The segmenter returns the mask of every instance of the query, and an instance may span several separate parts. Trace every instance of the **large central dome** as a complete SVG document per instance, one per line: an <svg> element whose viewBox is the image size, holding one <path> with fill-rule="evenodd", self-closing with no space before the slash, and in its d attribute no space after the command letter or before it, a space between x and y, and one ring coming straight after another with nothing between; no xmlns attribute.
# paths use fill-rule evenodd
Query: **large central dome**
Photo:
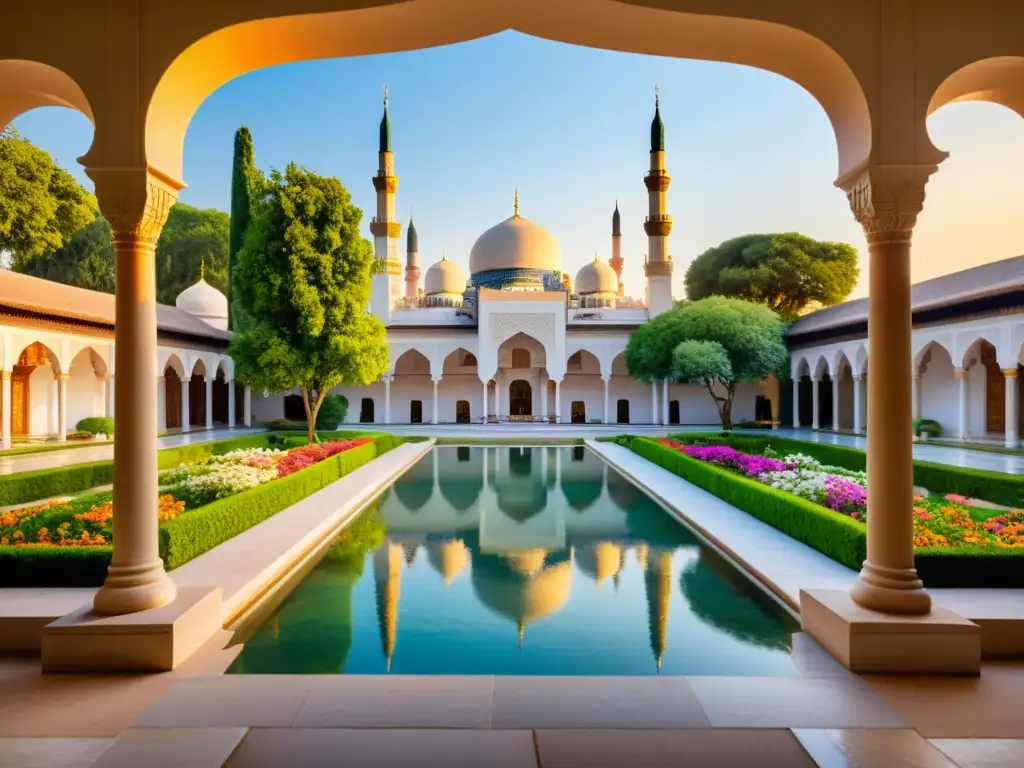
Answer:
<svg viewBox="0 0 1024 768"><path fill-rule="evenodd" d="M511 217L490 228L479 237L471 249L470 258L471 281L474 285L498 288L532 284L537 288L558 287L561 279L561 254L557 241L547 230L520 216L516 204L516 213Z"/></svg>

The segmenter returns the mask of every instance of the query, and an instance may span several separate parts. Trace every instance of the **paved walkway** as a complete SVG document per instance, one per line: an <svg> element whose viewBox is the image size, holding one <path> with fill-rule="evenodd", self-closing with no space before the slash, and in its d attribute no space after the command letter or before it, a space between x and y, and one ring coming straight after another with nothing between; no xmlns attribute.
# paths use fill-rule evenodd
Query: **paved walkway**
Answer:
<svg viewBox="0 0 1024 768"><path fill-rule="evenodd" d="M113 459L113 444L106 444L92 447L80 447L23 455L12 455L0 457L0 475L11 474ZM206 442L256 433L264 430L260 428L247 428L241 427L233 429L226 428L168 435L158 439L158 448L162 449Z"/></svg>
<svg viewBox="0 0 1024 768"><path fill-rule="evenodd" d="M914 443L914 457L920 460L962 467L1014 474L1024 474L1024 455L1004 454L971 449L920 443ZM862 436L804 429L781 428L770 433L775 435L822 443L854 447L865 451L867 447L866 438Z"/></svg>

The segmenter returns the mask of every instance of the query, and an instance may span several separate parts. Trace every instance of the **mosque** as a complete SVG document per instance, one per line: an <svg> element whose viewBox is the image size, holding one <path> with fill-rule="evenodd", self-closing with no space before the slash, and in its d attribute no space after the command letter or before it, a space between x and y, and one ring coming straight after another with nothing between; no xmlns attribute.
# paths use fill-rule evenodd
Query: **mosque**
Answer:
<svg viewBox="0 0 1024 768"><path fill-rule="evenodd" d="M643 299L628 298L622 282L621 216L616 202L611 223L611 257L606 263L595 257L572 277L564 271L560 244L548 230L521 214L518 192L513 196L511 216L483 232L469 251L469 277L445 254L421 273L417 228L411 220L406 233L404 264L400 257L401 224L395 217L398 181L386 98L379 133L378 171L373 180L378 206L369 226L376 247L370 311L386 325L391 367L379 381L367 387L337 387L349 402L348 423L473 423L515 421L578 423L718 423L718 412L704 388L697 385L644 384L628 376L623 355L630 333L649 318L673 307L672 262L668 242L673 222L665 207L670 180L666 164L665 129L655 94L655 113L650 126L650 165L643 179L650 203L643 225L648 239ZM750 419L772 399L773 383L741 385L735 398L734 419ZM253 406L258 418L304 418L298 392L255 399Z"/></svg>

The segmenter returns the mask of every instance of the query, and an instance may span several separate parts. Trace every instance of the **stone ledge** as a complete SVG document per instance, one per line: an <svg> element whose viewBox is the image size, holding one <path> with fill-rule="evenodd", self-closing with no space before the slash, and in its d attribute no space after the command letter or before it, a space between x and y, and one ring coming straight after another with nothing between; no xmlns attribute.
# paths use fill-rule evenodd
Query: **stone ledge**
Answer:
<svg viewBox="0 0 1024 768"><path fill-rule="evenodd" d="M179 666L221 629L221 589L214 587L179 587L176 599L165 607L120 616L106 616L95 613L90 605L84 606L45 627L42 636L42 669L44 673L89 672L155 672L172 670Z"/></svg>
<svg viewBox="0 0 1024 768"><path fill-rule="evenodd" d="M979 675L981 666L981 627L940 606L934 606L931 613L925 616L894 616L867 610L856 604L844 590L800 590L800 606L804 629L846 667L856 673L883 673L949 675Z"/></svg>

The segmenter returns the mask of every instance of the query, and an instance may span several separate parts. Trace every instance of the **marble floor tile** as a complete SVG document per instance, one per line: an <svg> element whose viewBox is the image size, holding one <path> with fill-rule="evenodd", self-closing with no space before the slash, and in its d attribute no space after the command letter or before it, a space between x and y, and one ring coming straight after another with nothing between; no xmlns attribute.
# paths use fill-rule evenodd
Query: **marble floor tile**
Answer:
<svg viewBox="0 0 1024 768"><path fill-rule="evenodd" d="M795 729L793 733L820 768L958 768L955 764L914 730L890 729L862 729L840 730Z"/></svg>
<svg viewBox="0 0 1024 768"><path fill-rule="evenodd" d="M442 729L434 730L373 729L361 730L329 729L252 729L226 764L227 768L279 768L286 765L307 768L393 768L435 766L447 768L537 768L533 734L529 731L510 731Z"/></svg>
<svg viewBox="0 0 1024 768"><path fill-rule="evenodd" d="M323 676L316 679L311 692L292 723L296 728L358 728L362 727L449 728L490 728L495 678L488 676L368 676Z"/></svg>
<svg viewBox="0 0 1024 768"><path fill-rule="evenodd" d="M112 742L111 738L0 738L0 768L89 768Z"/></svg>
<svg viewBox="0 0 1024 768"><path fill-rule="evenodd" d="M220 768L230 756L246 734L246 729L239 727L221 728L192 728L184 729L162 728L131 728L122 733L94 764L91 768L137 768L142 765L148 768Z"/></svg>
<svg viewBox="0 0 1024 768"><path fill-rule="evenodd" d="M859 680L831 678L689 677L688 681L714 727L745 728L905 728L907 724L883 700Z"/></svg>
<svg viewBox="0 0 1024 768"><path fill-rule="evenodd" d="M649 677L639 678L617 677L499 677L495 678L492 724L494 728L701 728L711 725L686 680L680 677Z"/></svg>
<svg viewBox="0 0 1024 768"><path fill-rule="evenodd" d="M961 768L1003 768L1024 766L1024 739L932 739L931 743L951 759Z"/></svg>
<svg viewBox="0 0 1024 768"><path fill-rule="evenodd" d="M753 766L760 768L814 768L813 763L789 730L690 729L686 730L537 730L538 751L542 767L547 768L661 768L665 766L685 766L689 768L725 768Z"/></svg>
<svg viewBox="0 0 1024 768"><path fill-rule="evenodd" d="M312 690L314 676L262 675L233 675L231 676L181 678L170 689L135 721L134 727L177 728L243 726L289 726Z"/></svg>

